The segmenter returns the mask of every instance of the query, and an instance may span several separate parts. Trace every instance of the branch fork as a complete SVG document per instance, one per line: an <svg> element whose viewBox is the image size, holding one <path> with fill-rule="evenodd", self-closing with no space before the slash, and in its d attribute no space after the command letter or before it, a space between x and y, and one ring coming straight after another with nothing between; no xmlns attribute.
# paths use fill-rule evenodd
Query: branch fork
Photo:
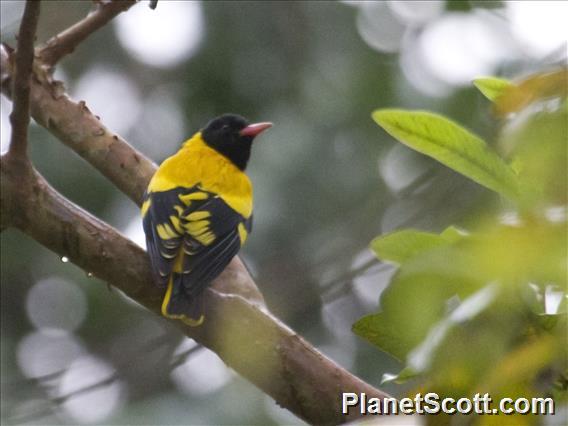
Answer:
<svg viewBox="0 0 568 426"><path fill-rule="evenodd" d="M52 79L51 72L58 61L71 52L87 37L117 15L136 3L132 0L117 0L98 4L97 9L81 21L53 38L36 51L36 64L32 66L34 55L33 43L39 12L39 1L28 0L20 28L17 51L13 52L6 45L0 48L2 93L13 100L12 139L9 152L1 157L1 226L17 228L60 256L66 256L76 265L120 290L155 314L160 315L162 293L153 283L146 252L110 226L82 209L61 195L34 169L27 156L27 130L30 116L93 166L139 206L145 189L156 168L155 164L109 129L91 113L84 102L75 102L66 95L62 84ZM341 391L363 393L373 397L384 398L389 396L355 377L319 352L265 309L261 294L239 258L235 257L226 269L205 292L207 319L202 327L192 328L174 320L182 333L215 352L230 366L296 415L312 424L337 424L356 419L361 414L354 410L345 416L341 412Z"/></svg>

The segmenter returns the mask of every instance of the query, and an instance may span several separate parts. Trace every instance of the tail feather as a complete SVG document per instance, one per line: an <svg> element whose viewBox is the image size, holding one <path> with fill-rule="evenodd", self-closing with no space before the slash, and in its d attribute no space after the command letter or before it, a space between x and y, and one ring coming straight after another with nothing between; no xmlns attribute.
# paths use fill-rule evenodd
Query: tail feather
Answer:
<svg viewBox="0 0 568 426"><path fill-rule="evenodd" d="M199 295L195 297L189 297L183 289L181 277L177 273L173 273L168 281L168 287L162 303L161 310L163 316L173 319L179 319L187 325L194 327L201 325L204 321L202 297Z"/></svg>

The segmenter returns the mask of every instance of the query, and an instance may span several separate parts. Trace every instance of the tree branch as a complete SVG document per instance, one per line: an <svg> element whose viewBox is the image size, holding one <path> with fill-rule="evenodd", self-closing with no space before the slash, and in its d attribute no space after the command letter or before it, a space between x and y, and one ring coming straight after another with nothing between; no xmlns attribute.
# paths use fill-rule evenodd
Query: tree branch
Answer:
<svg viewBox="0 0 568 426"><path fill-rule="evenodd" d="M141 204L144 191L156 169L156 165L142 155L119 136L109 131L89 109L84 102L75 102L66 95L62 83L52 80L49 75L39 67L35 67L34 78L31 83L31 113L33 118L65 144L87 161L137 204ZM0 61L4 83L2 87L2 93L10 98L11 94L7 81L10 77L12 57L8 47L3 47L0 51Z"/></svg>
<svg viewBox="0 0 568 426"><path fill-rule="evenodd" d="M108 2L101 2L97 3L97 8L85 18L74 25L48 40L46 44L39 49L38 55L42 62L46 67L51 68L66 55L72 53L78 44L85 40L91 34L96 31L119 14L127 10L137 2L134 0L113 0Z"/></svg>
<svg viewBox="0 0 568 426"><path fill-rule="evenodd" d="M156 165L119 136L109 131L99 119L91 112L83 101L76 102L70 99L64 91L61 83L54 81L40 67L36 67L31 92L31 111L34 119L80 156L87 161L140 207L143 195L151 178L156 170ZM224 290L237 293L256 303L264 303L263 299L256 286L236 288L226 281ZM10 53L8 49L1 49L0 54L1 69L9 71ZM1 88L8 98L11 93L3 88L10 86L6 84ZM9 221L12 215L2 215L3 220Z"/></svg>
<svg viewBox="0 0 568 426"><path fill-rule="evenodd" d="M40 0L28 0L26 3L18 34L17 50L15 54L15 68L13 82L13 108L10 118L12 132L10 146L8 154L10 158L26 159L27 149L28 128L30 117L30 85L34 56L34 45L37 26L40 10Z"/></svg>
<svg viewBox="0 0 568 426"><path fill-rule="evenodd" d="M227 364L271 396L281 405L310 423L320 424L341 423L359 416L355 410L347 416L341 415L341 391L365 393L370 397L383 398L387 395L362 381L337 365L316 350L291 330L263 309L234 294L221 293L218 286L256 287L239 259L235 259L205 293L205 310L208 316L202 327L190 328L179 321L174 321L184 334L217 353ZM19 218L12 224L61 257L66 255L73 263L112 285L159 316L163 292L153 284L146 252L106 224L78 207L59 194L32 168L22 176L21 169L2 158L1 173L1 203L3 214L7 211Z"/></svg>
<svg viewBox="0 0 568 426"><path fill-rule="evenodd" d="M256 303L261 300L255 285L239 258L235 257L226 269L205 292L205 310L207 318L202 327L190 328L179 321L174 321L184 334L217 353L224 362L276 400L281 405L310 423L321 424L335 424L354 419L360 415L356 410L346 416L341 414L341 392L365 393L370 397L384 398L388 396L357 378L327 358ZM159 316L163 293L153 284L146 252L108 225L83 210L58 193L27 163L25 167L18 167L3 157L1 161L0 205L2 224L14 226L60 256L66 256L76 265L115 287ZM53 81L44 67L37 66L31 86L31 112L35 119L96 168L139 205L148 182L155 170L154 164L116 135L112 134L88 109L83 102L74 102L63 92L61 84ZM100 25L84 24L90 17L66 31L63 41L54 41L53 53L44 53L43 59L54 63ZM10 51L1 49L2 81L6 72L10 73ZM2 92L9 95L3 83Z"/></svg>

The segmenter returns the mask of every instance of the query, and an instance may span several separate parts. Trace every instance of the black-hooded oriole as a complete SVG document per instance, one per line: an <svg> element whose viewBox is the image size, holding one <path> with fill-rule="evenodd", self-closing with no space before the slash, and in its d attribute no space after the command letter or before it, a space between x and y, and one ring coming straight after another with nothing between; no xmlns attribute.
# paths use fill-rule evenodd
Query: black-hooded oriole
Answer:
<svg viewBox="0 0 568 426"><path fill-rule="evenodd" d="M253 138L273 124L267 122L251 124L238 115L226 114L212 120L200 131L184 143L178 152L164 161L150 181L141 209L148 253L156 284L166 290L161 309L164 316L181 320L191 326L200 325L204 320L200 296L205 287L222 272L244 243L252 227L253 194L251 181L244 172L250 157Z"/></svg>

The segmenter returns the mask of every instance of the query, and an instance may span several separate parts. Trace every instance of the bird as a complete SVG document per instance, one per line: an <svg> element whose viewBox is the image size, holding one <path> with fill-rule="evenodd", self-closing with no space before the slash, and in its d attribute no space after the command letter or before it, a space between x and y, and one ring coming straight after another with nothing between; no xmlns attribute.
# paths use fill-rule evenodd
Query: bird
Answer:
<svg viewBox="0 0 568 426"><path fill-rule="evenodd" d="M253 141L260 133L273 126L269 121L251 124L242 116L234 114L224 114L213 119L186 141L175 154L164 160L153 176L144 195L141 211L147 249L154 281L158 287L165 289L161 310L162 315L168 318L180 320L190 326L196 327L202 324L205 318L202 300L202 292L225 268L244 244L252 230L253 208L253 186L245 171L250 158Z"/></svg>

